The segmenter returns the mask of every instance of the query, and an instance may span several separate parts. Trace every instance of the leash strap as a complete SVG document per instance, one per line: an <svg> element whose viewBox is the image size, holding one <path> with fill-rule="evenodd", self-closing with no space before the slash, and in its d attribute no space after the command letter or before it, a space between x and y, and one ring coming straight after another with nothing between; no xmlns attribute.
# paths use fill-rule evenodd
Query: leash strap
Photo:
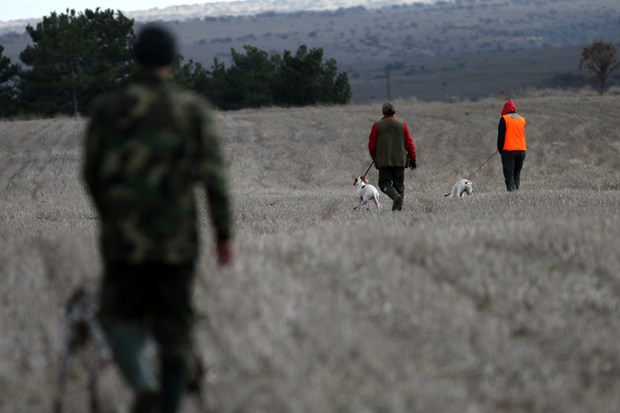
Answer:
<svg viewBox="0 0 620 413"><path fill-rule="evenodd" d="M373 166L374 162L374 158L372 162L362 177L365 178L370 169Z"/></svg>
<svg viewBox="0 0 620 413"><path fill-rule="evenodd" d="M488 159L475 170L465 179L470 180L471 180L472 177L487 163L498 153L497 149Z"/></svg>

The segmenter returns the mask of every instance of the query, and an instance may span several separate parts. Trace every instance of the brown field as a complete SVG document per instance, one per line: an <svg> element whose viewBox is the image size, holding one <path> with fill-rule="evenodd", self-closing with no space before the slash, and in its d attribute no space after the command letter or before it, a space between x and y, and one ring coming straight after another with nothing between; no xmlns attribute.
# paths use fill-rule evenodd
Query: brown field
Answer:
<svg viewBox="0 0 620 413"><path fill-rule="evenodd" d="M379 116L380 105L249 110L217 114L230 159L235 203L237 261L232 269L215 269L208 223L204 217L204 247L195 294L196 307L203 316L197 330L197 345L209 367L205 382L212 412L257 412L550 413L613 413L620 407L620 130L620 93L600 96L588 92L532 94L514 98L518 109L528 120L528 150L520 193L506 194L497 157L474 177L474 195L459 201L443 197L457 179L468 175L495 150L496 126L503 101L497 98L449 104L396 101L400 117L409 121L419 155L418 170L406 172L407 196L402 214L391 213L384 194L382 211L352 211L357 202L351 180L369 166L366 142L371 123ZM60 345L60 307L77 284L97 279L100 266L96 245L96 218L79 179L84 119L61 119L0 121L0 412L38 413L51 411ZM101 371L104 412L124 412L130 397L115 369ZM77 362L71 371L69 413L86 412L84 369ZM189 400L183 412L197 411ZM368 177L376 183L377 173L373 168Z"/></svg>

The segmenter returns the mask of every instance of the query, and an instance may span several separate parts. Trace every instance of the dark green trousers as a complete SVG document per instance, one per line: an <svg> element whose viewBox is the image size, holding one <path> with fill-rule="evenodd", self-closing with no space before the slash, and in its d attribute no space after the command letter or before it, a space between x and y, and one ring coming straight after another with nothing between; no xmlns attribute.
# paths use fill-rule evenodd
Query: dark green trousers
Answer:
<svg viewBox="0 0 620 413"><path fill-rule="evenodd" d="M405 187L404 184L404 167L384 167L379 169L379 174L378 183L380 190L388 195L392 200L395 194L393 190L395 190L397 194L403 196Z"/></svg>
<svg viewBox="0 0 620 413"><path fill-rule="evenodd" d="M193 263L178 265L169 265L158 263L137 264L119 263L105 263L101 288L100 307L100 318L108 336L115 360L124 376L136 393L136 399L146 392L161 392L161 403L152 411L172 413L177 410L188 381L189 371L193 359L192 334L195 317L191 301L195 267ZM161 375L159 382L153 378L153 374L143 352L145 341L148 336L152 336L156 341L161 364Z"/></svg>
<svg viewBox="0 0 620 413"><path fill-rule="evenodd" d="M392 211L398 211L402 210L404 198L404 167L384 167L379 169L379 176L378 183L380 190L393 200Z"/></svg>

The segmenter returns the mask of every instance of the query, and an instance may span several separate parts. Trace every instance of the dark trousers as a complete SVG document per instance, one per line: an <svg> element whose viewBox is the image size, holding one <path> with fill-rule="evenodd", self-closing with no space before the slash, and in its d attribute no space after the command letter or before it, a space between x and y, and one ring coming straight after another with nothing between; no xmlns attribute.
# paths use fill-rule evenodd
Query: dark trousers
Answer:
<svg viewBox="0 0 620 413"><path fill-rule="evenodd" d="M380 190L390 197L393 200L397 193L402 196L404 195L404 167L384 167L379 169L379 174L378 183Z"/></svg>
<svg viewBox="0 0 620 413"><path fill-rule="evenodd" d="M404 167L384 167L379 169L379 178L378 183L380 190L393 200L392 211L401 211L403 206L404 196Z"/></svg>
<svg viewBox="0 0 620 413"><path fill-rule="evenodd" d="M193 263L178 265L168 265L161 263L135 264L121 263L105 263L104 273L102 281L100 303L100 318L108 336L115 360L124 376L138 395L147 391L154 391L161 387L161 412L175 412L186 387L193 357L192 336L194 313L191 301L195 267ZM157 343L161 364L161 374L159 387L142 352L147 335L152 335Z"/></svg>
<svg viewBox="0 0 620 413"><path fill-rule="evenodd" d="M504 151L501 155L502 164L504 177L507 190L510 191L518 190L520 185L520 175L526 154L526 151Z"/></svg>

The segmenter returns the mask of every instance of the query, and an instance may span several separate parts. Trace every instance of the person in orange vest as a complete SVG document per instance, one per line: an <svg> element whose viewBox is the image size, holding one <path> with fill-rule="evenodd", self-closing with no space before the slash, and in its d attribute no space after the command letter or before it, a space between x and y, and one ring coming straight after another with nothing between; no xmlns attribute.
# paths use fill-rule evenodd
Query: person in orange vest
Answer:
<svg viewBox="0 0 620 413"><path fill-rule="evenodd" d="M526 140L525 135L526 119L517 113L515 104L510 100L505 103L501 112L501 116L498 128L498 133L497 148L502 160L503 172L507 191L511 192L519 189L520 183L520 175L526 154Z"/></svg>

